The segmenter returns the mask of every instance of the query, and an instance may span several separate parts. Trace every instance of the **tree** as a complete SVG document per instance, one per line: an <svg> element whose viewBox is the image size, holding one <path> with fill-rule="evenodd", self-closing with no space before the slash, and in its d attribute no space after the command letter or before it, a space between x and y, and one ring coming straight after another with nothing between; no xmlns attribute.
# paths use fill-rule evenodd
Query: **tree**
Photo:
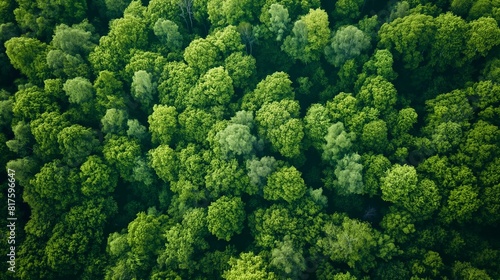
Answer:
<svg viewBox="0 0 500 280"><path fill-rule="evenodd" d="M249 55L246 55L241 52L234 52L227 57L224 61L224 67L232 81L235 88L245 89L252 85L253 76L255 75L256 71L256 61L254 57Z"/></svg>
<svg viewBox="0 0 500 280"><path fill-rule="evenodd" d="M320 152L325 144L325 137L328 132L328 128L332 125L330 116L328 111L326 107L320 104L315 103L311 105L308 109L305 117L304 118L305 137L310 141L312 146Z"/></svg>
<svg viewBox="0 0 500 280"><path fill-rule="evenodd" d="M142 142L144 140L148 137L148 133L147 128L143 125L136 119L130 119L127 121L127 125L128 129L127 132L127 136L131 137L135 137L137 139Z"/></svg>
<svg viewBox="0 0 500 280"><path fill-rule="evenodd" d="M219 66L221 63L220 55L219 51L215 45L206 39L195 39L185 48L183 57L189 67L191 67L195 70L198 75L205 73L209 69Z"/></svg>
<svg viewBox="0 0 500 280"><path fill-rule="evenodd" d="M86 128L80 125L71 125L73 126L66 127L59 132L57 136L57 140L59 144L59 148L63 156L67 161L70 166L77 166L84 162L86 158L96 150L98 146L99 142L95 137L95 133L90 128Z"/></svg>
<svg viewBox="0 0 500 280"><path fill-rule="evenodd" d="M290 19L287 8L280 4L274 2L269 8L268 12L270 16L268 28L276 37L276 41L282 41L287 30L289 29Z"/></svg>
<svg viewBox="0 0 500 280"><path fill-rule="evenodd" d="M355 154L346 155L342 159L338 161L334 172L337 179L335 185L337 192L341 195L359 194L363 194L366 192L364 188L362 174L363 165L359 163L361 156L355 153Z"/></svg>
<svg viewBox="0 0 500 280"><path fill-rule="evenodd" d="M250 128L248 126L240 124L229 124L225 129L221 131L216 134L216 139L220 147L220 153L223 158L229 158L237 156L249 157L253 153L256 140L255 136L251 134Z"/></svg>
<svg viewBox="0 0 500 280"><path fill-rule="evenodd" d="M29 86L25 88L21 88L16 92L12 110L13 116L27 120L34 120L41 117L44 112L51 112L59 110L59 106L55 101L53 96L49 93L41 89L36 86Z"/></svg>
<svg viewBox="0 0 500 280"><path fill-rule="evenodd" d="M318 9L310 9L308 14L305 15L295 22L292 31L293 35L288 35L282 46L282 50L295 59L301 60L302 62L307 63L318 60L329 39L330 35L328 16L324 10Z"/></svg>
<svg viewBox="0 0 500 280"><path fill-rule="evenodd" d="M431 48L430 61L430 65L436 67L441 71L445 69L449 66L460 67L466 62L463 55L465 49L469 27L463 19L450 13L446 13L438 16L435 20L437 28L433 43Z"/></svg>
<svg viewBox="0 0 500 280"><path fill-rule="evenodd" d="M363 126L363 132L361 136L361 140L363 144L367 151L382 152L386 151L389 145L388 136L388 131L386 123L382 120L378 120L376 121L372 121Z"/></svg>
<svg viewBox="0 0 500 280"><path fill-rule="evenodd" d="M368 77L363 84L359 92L357 97L359 102L364 106L369 106L379 110L382 114L387 113L392 110L397 100L397 93L396 89L392 83L386 80L380 76L376 76L372 77Z"/></svg>
<svg viewBox="0 0 500 280"><path fill-rule="evenodd" d="M446 223L450 223L455 221L459 223L464 223L470 221L472 218L474 213L480 208L481 202L479 199L478 194L476 189L469 185L463 185L451 191L443 208L440 214L440 218Z"/></svg>
<svg viewBox="0 0 500 280"><path fill-rule="evenodd" d="M256 111L263 105L270 102L283 100L284 99L294 99L295 95L292 86L292 82L288 74L283 72L276 72L272 74L265 77L266 78L258 83L253 93L246 94L243 99L242 109L252 111Z"/></svg>
<svg viewBox="0 0 500 280"><path fill-rule="evenodd" d="M166 182L170 182L175 181L177 177L177 173L176 162L177 160L175 151L167 145L161 145L149 151L150 161L150 165L155 171L159 178Z"/></svg>
<svg viewBox="0 0 500 280"><path fill-rule="evenodd" d="M198 77L195 69L182 62L170 62L165 65L165 69L162 76L163 81L159 84L158 89L159 99L161 104L170 106L174 106L179 110L185 109L189 103L187 97L192 87L196 84ZM195 53L200 51L196 50Z"/></svg>
<svg viewBox="0 0 500 280"><path fill-rule="evenodd" d="M266 137L271 142L273 149L279 151L284 157L292 158L300 156L301 142L304 135L302 122L298 119L299 107L298 102L286 99L279 102L273 102L264 104L256 114L256 119L258 126L259 135Z"/></svg>
<svg viewBox="0 0 500 280"><path fill-rule="evenodd" d="M14 134L14 139L6 141L6 145L9 150L23 157L28 155L32 152L30 150L33 144L33 136L31 132L30 125L23 121L19 121L18 123L12 126L12 130Z"/></svg>
<svg viewBox="0 0 500 280"><path fill-rule="evenodd" d="M428 218L439 206L440 202L440 196L437 188L433 180L425 179L418 182L417 174L415 168L411 166L395 164L391 169L387 171L385 175L382 179L382 184L380 187L382 191L382 199L393 203L404 208L414 215L415 218L424 219Z"/></svg>
<svg viewBox="0 0 500 280"><path fill-rule="evenodd" d="M377 242L373 229L367 223L345 217L342 221L340 225L335 225L334 223L330 222L325 225L323 229L326 237L319 239L316 245L321 248L324 254L333 261L345 263L350 267L360 269L364 271L374 267L376 263L373 252L376 250Z"/></svg>
<svg viewBox="0 0 500 280"><path fill-rule="evenodd" d="M398 18L391 22L383 24L379 31L380 41L379 45L391 50L396 57L404 62L404 67L407 69L416 69L424 60L424 53L428 51L429 47L432 45L436 27L434 20L432 16L415 13L402 18Z"/></svg>
<svg viewBox="0 0 500 280"><path fill-rule="evenodd" d="M120 109L111 108L106 110L106 114L102 117L101 121L102 127L102 132L109 134L115 134L120 135L124 134L126 127L126 120L128 119L128 115L127 111Z"/></svg>
<svg viewBox="0 0 500 280"><path fill-rule="evenodd" d="M117 170L119 174L124 180L128 181L132 181L132 175L133 169L135 165L135 159L140 156L141 152L140 146L135 140L131 140L124 136L114 136L106 141L103 148L103 155L107 162Z"/></svg>
<svg viewBox="0 0 500 280"><path fill-rule="evenodd" d="M497 126L492 125L484 121L480 120L474 124L471 130L469 130L466 136L465 142L463 142L460 148L462 153L457 155L459 159L464 160L471 168L480 169L484 166L484 164L489 162L496 158L500 152L499 148L497 144L500 140L500 131Z"/></svg>
<svg viewBox="0 0 500 280"><path fill-rule="evenodd" d="M352 25L350 25L341 28L337 31L336 31L332 39L332 43L325 48L325 55L327 60L332 64L337 67L339 67L349 60L357 57L364 51L370 47L370 39L364 32L360 30L356 27Z"/></svg>
<svg viewBox="0 0 500 280"><path fill-rule="evenodd" d="M340 0L335 3L335 7L334 14L339 20L344 21L354 21L359 18L359 16L361 12L362 7L365 3L364 2L359 0L355 1Z"/></svg>
<svg viewBox="0 0 500 280"><path fill-rule="evenodd" d="M473 58L479 55L486 56L491 49L499 44L500 44L500 29L497 23L493 18L487 17L482 17L469 23L469 30L467 38L466 47L466 51L465 55L469 58Z"/></svg>
<svg viewBox="0 0 500 280"><path fill-rule="evenodd" d="M282 199L290 203L300 198L304 195L306 191L306 187L304 181L301 176L301 174L296 168L292 166L293 167L286 167L278 168L276 171L269 175L266 186L264 186L264 198L268 200L277 200Z"/></svg>
<svg viewBox="0 0 500 280"><path fill-rule="evenodd" d="M91 198L102 197L106 197L108 194L113 192L117 184L117 174L99 157L94 155L90 155L87 159L80 167L81 192L86 196Z"/></svg>
<svg viewBox="0 0 500 280"><path fill-rule="evenodd" d="M68 79L64 84L63 88L67 95L70 103L78 104L82 104L89 101L94 98L93 88L91 83L87 78L77 77L72 79Z"/></svg>
<svg viewBox="0 0 500 280"><path fill-rule="evenodd" d="M282 242L278 242L277 247L271 251L271 259L270 266L278 270L285 277L289 277L293 279L296 279L302 271L306 270L306 262L303 256L302 249L296 249L293 243L290 239L289 236L285 236L285 238Z"/></svg>
<svg viewBox="0 0 500 280"><path fill-rule="evenodd" d="M79 55L82 57L86 56L95 46L93 39L92 33L86 29L84 25L74 25L71 27L65 24L61 24L56 26L53 38L52 37L51 45L67 54L74 55Z"/></svg>
<svg viewBox="0 0 500 280"><path fill-rule="evenodd" d="M219 197L222 195L232 195L239 196L243 193L247 193L251 195L257 193L257 185L250 185L250 181L244 169L239 166L236 159L227 160L213 159L210 163L205 180L205 186L210 192L212 197Z"/></svg>
<svg viewBox="0 0 500 280"><path fill-rule="evenodd" d="M391 162L387 158L382 155L375 155L365 154L362 156L363 172L363 176L364 188L365 192L371 196L380 194L380 186L381 178L380 174L384 174L391 166Z"/></svg>
<svg viewBox="0 0 500 280"><path fill-rule="evenodd" d="M261 187L267 184L267 177L277 168L278 164L274 157L267 156L260 159L255 158L247 161L246 166L248 173L247 173L251 183L256 186Z"/></svg>
<svg viewBox="0 0 500 280"><path fill-rule="evenodd" d="M182 45L182 36L178 30L178 26L174 22L167 19L159 18L155 23L153 29L155 35L157 36L161 43L165 44L168 49L175 51L180 49Z"/></svg>
<svg viewBox="0 0 500 280"><path fill-rule="evenodd" d="M264 260L260 255L255 255L252 251L247 253L241 253L239 258L231 258L229 262L231 268L225 271L223 275L224 279L229 280L237 280L235 279L251 280L277 279L273 272L267 272L267 266Z"/></svg>
<svg viewBox="0 0 500 280"><path fill-rule="evenodd" d="M208 226L208 230L219 239L229 241L234 234L240 234L243 228L243 223L245 219L244 203L242 201L239 197L230 198L225 196L221 196L208 207L208 213L207 218Z"/></svg>
<svg viewBox="0 0 500 280"><path fill-rule="evenodd" d="M60 131L66 127L68 127L70 124L64 115L60 115L59 113L55 112L47 112L42 114L39 118L35 120L30 123L31 132L35 139L36 143L34 146L34 150L37 155L45 160L47 160L53 157L60 152L58 142L57 136Z"/></svg>
<svg viewBox="0 0 500 280"><path fill-rule="evenodd" d="M143 70L135 71L133 78L131 88L131 93L135 100L139 102L141 106L142 110L148 112L150 109L156 94L156 84L153 80L151 74Z"/></svg>
<svg viewBox="0 0 500 280"><path fill-rule="evenodd" d="M106 71L101 71L94 82L94 87L96 94L96 103L97 107L96 109L100 117L104 116L107 109L115 108L118 109L124 109L126 108L124 96L123 83L119 80L117 78L114 72Z"/></svg>
<svg viewBox="0 0 500 280"><path fill-rule="evenodd" d="M175 107L163 105L153 105L153 113L148 117L149 129L151 133L153 143L162 144L170 144L177 130L177 112Z"/></svg>
<svg viewBox="0 0 500 280"><path fill-rule="evenodd" d="M340 159L348 152L349 152L352 145L352 141L355 140L355 134L352 132L348 133L345 131L343 123L338 122L328 127L328 134L323 138L326 140L326 144L323 145L323 152L322 156L323 160L329 162L333 162Z"/></svg>
<svg viewBox="0 0 500 280"><path fill-rule="evenodd" d="M187 102L195 107L204 108L212 106L220 105L224 106L228 104L234 93L232 80L227 71L221 66L210 69L200 77L196 85L189 93Z"/></svg>

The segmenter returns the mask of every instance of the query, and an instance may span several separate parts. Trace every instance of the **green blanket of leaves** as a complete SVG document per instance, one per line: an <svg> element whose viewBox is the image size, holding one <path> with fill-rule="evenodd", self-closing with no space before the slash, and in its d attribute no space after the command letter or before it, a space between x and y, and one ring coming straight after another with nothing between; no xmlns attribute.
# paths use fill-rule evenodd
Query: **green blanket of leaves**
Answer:
<svg viewBox="0 0 500 280"><path fill-rule="evenodd" d="M500 21L499 0L364 0L142 0L0 0L0 149L2 218L7 215L8 168L16 171L16 273L7 271L8 228L2 228L0 279L363 279L500 279Z"/></svg>

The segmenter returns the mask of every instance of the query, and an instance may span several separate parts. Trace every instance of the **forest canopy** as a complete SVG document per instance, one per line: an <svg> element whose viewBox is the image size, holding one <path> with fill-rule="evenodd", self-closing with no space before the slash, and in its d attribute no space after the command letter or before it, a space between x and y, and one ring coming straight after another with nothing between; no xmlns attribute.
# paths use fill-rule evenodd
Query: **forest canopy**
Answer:
<svg viewBox="0 0 500 280"><path fill-rule="evenodd" d="M3 227L1 279L390 279L500 279L500 2L487 0L391 0L302 0L76 0L0 0L0 193L2 217L15 218L15 229Z"/></svg>

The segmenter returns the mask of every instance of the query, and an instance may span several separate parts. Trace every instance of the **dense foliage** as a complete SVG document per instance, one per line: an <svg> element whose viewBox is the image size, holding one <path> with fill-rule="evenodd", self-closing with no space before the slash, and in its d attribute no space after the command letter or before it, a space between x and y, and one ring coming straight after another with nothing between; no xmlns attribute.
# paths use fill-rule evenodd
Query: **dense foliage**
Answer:
<svg viewBox="0 0 500 280"><path fill-rule="evenodd" d="M15 170L17 186L16 273L7 271L8 264L2 260L0 279L414 279L500 279L500 12L500 1L483 0L324 1L316 0L119 0L59 1L0 0L0 117L1 213L7 213L7 168ZM2 237L1 250L4 258L10 247Z"/></svg>

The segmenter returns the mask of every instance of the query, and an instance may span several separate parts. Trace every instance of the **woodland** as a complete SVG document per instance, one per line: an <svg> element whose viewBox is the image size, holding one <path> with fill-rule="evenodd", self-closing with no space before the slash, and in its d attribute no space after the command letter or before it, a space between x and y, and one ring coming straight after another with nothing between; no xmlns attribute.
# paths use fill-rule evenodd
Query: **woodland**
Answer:
<svg viewBox="0 0 500 280"><path fill-rule="evenodd" d="M228 280L297 279L367 280L372 279L500 279L500 0L142 0L0 0L0 210L3 223L7 223L9 179L15 177L15 272L8 271L9 228L2 226L0 279L154 279L224 279Z"/></svg>

